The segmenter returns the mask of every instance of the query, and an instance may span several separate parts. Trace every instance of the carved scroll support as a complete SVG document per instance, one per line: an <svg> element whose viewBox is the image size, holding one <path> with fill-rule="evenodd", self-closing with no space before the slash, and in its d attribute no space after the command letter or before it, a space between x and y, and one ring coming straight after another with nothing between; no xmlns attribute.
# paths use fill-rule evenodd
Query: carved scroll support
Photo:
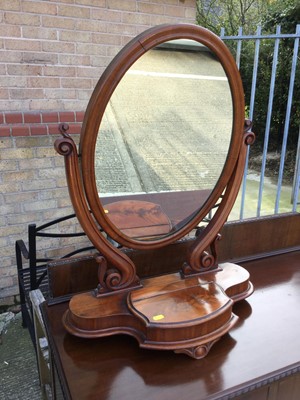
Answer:
<svg viewBox="0 0 300 400"><path fill-rule="evenodd" d="M99 273L101 290L98 294L133 287L140 287L139 280L136 274L135 264L123 253L111 244L101 233L99 227L93 218L89 210L84 191L79 170L79 157L77 151L76 145L67 132L69 128L67 124L60 124L60 130L63 137L56 140L54 145L57 152L64 156L66 173L68 184L70 197L78 219L83 229L95 247L101 255L99 259ZM111 266L109 270L106 269L108 264Z"/></svg>
<svg viewBox="0 0 300 400"><path fill-rule="evenodd" d="M217 259L216 242L220 239L219 232L226 221L237 197L242 179L243 175L247 151L247 146L253 144L255 140L255 136L253 132L250 131L252 124L250 120L245 120L243 139L242 146L235 168L226 188L220 204L217 210L209 224L206 228L200 232L195 242L189 251L188 258L188 262L183 265L181 273L184 277L194 274L197 274L217 267ZM211 254L207 253L207 248L211 248Z"/></svg>
<svg viewBox="0 0 300 400"><path fill-rule="evenodd" d="M203 251L202 256L201 254L200 259L201 271L197 271L196 273L208 271L212 269L217 268L217 251L216 247L217 242L221 240L221 234L218 233L217 235L210 245L210 253L207 251ZM192 267L189 263L185 262L182 267L181 274L184 277L186 277L195 273L195 272Z"/></svg>

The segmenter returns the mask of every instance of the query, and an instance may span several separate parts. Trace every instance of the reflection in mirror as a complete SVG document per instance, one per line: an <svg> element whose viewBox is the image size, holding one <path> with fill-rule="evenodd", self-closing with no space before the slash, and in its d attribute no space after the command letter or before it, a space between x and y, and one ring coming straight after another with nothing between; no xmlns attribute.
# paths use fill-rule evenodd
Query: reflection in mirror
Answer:
<svg viewBox="0 0 300 400"><path fill-rule="evenodd" d="M95 159L96 182L100 198L120 195L126 193L131 202L127 208L123 206L122 216L130 214L138 215L156 212L155 205L159 205L160 212L169 219L171 230L178 227L203 205L218 181L226 160L231 138L233 117L231 92L223 67L207 47L191 40L182 40L169 42L145 53L126 73L114 92L103 116L97 141ZM116 226L129 236L133 236L126 228L127 221L120 223L120 215L112 211L111 205L105 205L107 215ZM139 201L152 202L152 210L145 210ZM146 229L140 237L155 236L152 229L148 236ZM171 194L177 191L176 202ZM133 209L132 200L136 201ZM106 199L104 203L113 202Z"/></svg>

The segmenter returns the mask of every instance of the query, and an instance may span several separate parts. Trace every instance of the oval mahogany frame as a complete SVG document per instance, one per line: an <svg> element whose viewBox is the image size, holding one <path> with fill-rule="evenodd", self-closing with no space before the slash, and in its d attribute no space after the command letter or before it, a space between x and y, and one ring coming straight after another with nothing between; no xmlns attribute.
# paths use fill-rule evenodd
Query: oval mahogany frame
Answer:
<svg viewBox="0 0 300 400"><path fill-rule="evenodd" d="M120 51L107 68L99 80L89 101L85 114L80 138L81 172L86 199L95 219L108 235L118 242L127 247L138 249L152 249L161 247L176 241L190 232L209 212L216 203L227 186L233 174L244 138L244 94L241 79L234 60L229 50L219 37L206 29L195 25L181 24L177 25L162 25L151 28L142 33L132 40ZM208 47L216 56L221 63L227 76L231 91L233 107L233 123L231 140L227 158L218 182L202 208L191 217L187 224L176 231L158 239L143 241L130 238L119 230L108 218L100 201L96 185L94 162L96 142L101 121L107 105L116 87L129 68L146 52L159 44L176 39L189 39L194 40Z"/></svg>

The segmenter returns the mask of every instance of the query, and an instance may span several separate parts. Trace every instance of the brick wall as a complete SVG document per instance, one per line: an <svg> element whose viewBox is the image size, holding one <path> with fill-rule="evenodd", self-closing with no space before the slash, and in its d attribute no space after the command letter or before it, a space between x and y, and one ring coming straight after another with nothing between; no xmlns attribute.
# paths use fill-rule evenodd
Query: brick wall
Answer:
<svg viewBox="0 0 300 400"><path fill-rule="evenodd" d="M0 273L0 306L3 298L11 303L14 295L18 292L17 285L15 254L15 240L23 239L28 246L27 230L28 224L35 223L39 225L73 212L66 186L63 157L56 155L53 145L57 135L4 137L0 138L0 205L0 254L1 258ZM38 238L38 258L57 257L72 251L78 246L87 245L87 239L78 238L68 239L46 239ZM81 231L80 226L72 220L51 229L51 232L59 232L68 233ZM75 135L77 142L80 135Z"/></svg>
<svg viewBox="0 0 300 400"><path fill-rule="evenodd" d="M80 111L85 109L93 87L106 66L119 49L138 33L151 26L163 23L190 22L195 23L195 0L58 0L54 1L0 0L0 48L1 52L0 63L0 110L8 111L65 110Z"/></svg>
<svg viewBox="0 0 300 400"><path fill-rule="evenodd" d="M55 0L51 1L23 0L0 0L0 203L0 305L14 300L14 296L18 293L14 244L17 239L27 240L27 227L31 222L39 225L59 217L73 212L66 186L63 158L55 153L53 145L58 133L59 122L67 122L70 126L70 132L75 134L77 141L87 102L97 81L108 64L121 47L137 34L151 26L163 23L173 23L182 22L195 23L195 0ZM39 257L57 256L62 252L71 250L83 244L82 239L60 239L39 241ZM63 232L74 232L81 228L67 221L62 227Z"/></svg>

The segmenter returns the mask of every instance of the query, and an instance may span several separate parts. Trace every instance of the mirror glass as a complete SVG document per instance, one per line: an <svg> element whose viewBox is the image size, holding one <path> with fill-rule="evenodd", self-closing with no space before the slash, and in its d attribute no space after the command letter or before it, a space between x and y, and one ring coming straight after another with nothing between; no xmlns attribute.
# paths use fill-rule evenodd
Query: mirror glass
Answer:
<svg viewBox="0 0 300 400"><path fill-rule="evenodd" d="M231 140L233 117L231 92L225 72L220 62L208 48L197 42L189 40L174 40L152 49L139 58L125 74L112 95L102 119L97 139L95 159L95 169L97 189L106 214L113 224L126 235L133 238L144 240L162 237L179 228L193 216L206 201L214 188L223 170ZM117 197L126 194L121 200Z"/></svg>

